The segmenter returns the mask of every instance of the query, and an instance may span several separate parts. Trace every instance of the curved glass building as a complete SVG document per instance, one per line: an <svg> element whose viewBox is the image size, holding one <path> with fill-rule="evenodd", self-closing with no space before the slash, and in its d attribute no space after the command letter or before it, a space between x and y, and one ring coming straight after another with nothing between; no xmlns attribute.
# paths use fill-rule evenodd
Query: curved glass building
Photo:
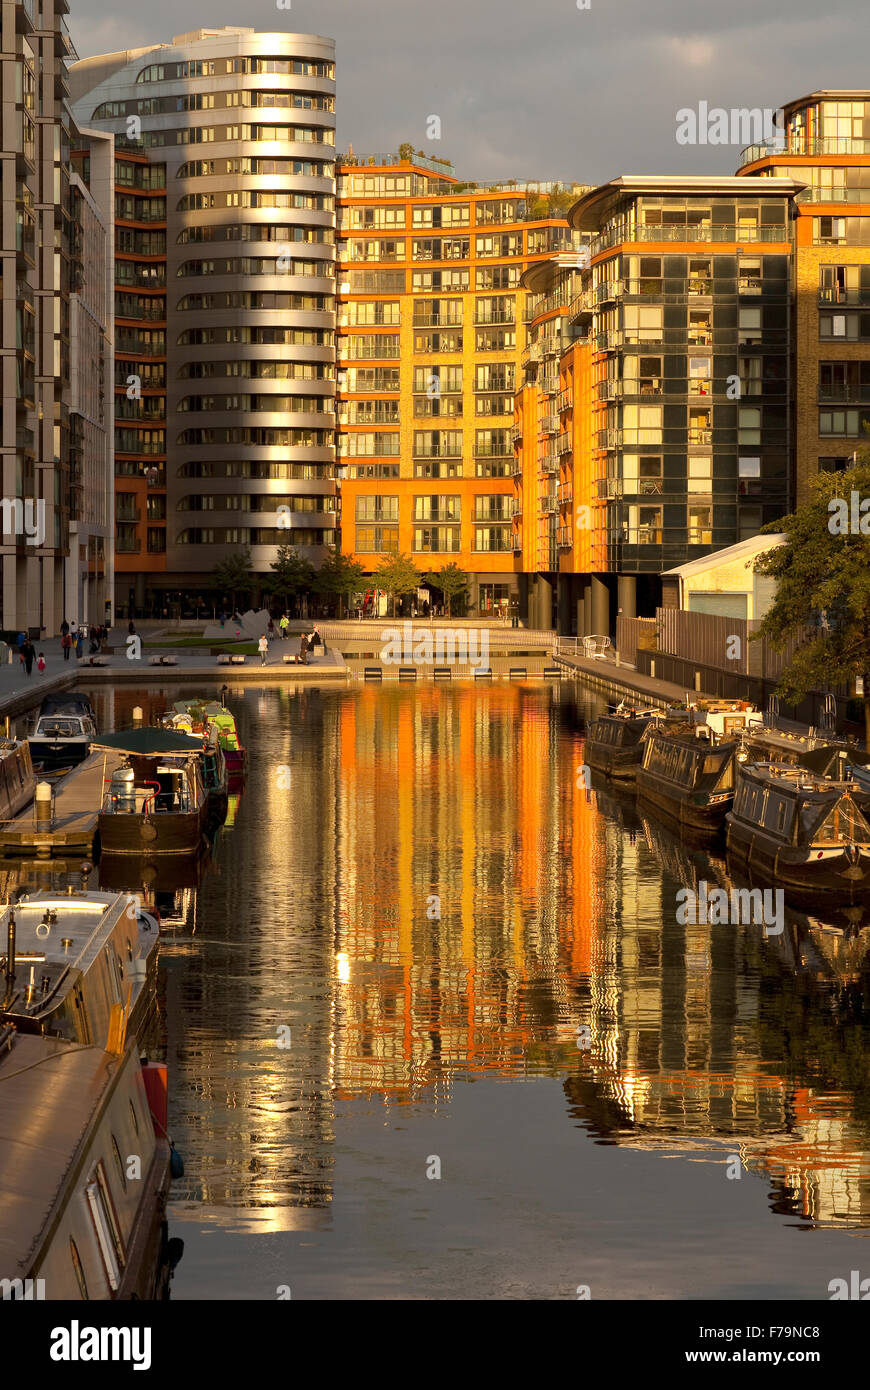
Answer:
<svg viewBox="0 0 870 1390"><path fill-rule="evenodd" d="M214 564L249 545L254 574L267 574L279 544L290 542L316 564L336 540L335 429L335 101L334 41L313 35L261 33L245 28L197 29L166 44L85 59L70 70L74 109L82 123L114 132L119 153L126 149L166 168L166 385L165 398L166 494L165 572L158 578L167 595L207 589Z"/></svg>

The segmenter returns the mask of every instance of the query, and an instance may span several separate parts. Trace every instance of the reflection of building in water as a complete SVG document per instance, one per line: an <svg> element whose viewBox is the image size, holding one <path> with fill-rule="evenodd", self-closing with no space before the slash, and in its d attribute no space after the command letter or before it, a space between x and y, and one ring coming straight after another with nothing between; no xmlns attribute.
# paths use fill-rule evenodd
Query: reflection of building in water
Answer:
<svg viewBox="0 0 870 1390"><path fill-rule="evenodd" d="M335 817L341 700L313 689L292 697L285 689L229 697L250 757L247 793L232 835L218 838L213 859L196 894L195 948L166 936L160 942L166 981L167 1054L170 1068L171 1117L178 1146L183 1144L189 1189L196 1201L233 1210L233 1221L248 1219L261 1229L305 1229L327 1222L332 1192L331 994L334 986L332 901L335 878ZM276 773L284 765L291 768L291 785Z"/></svg>
<svg viewBox="0 0 870 1390"><path fill-rule="evenodd" d="M423 1087L442 1090L452 1071L562 1070L565 1050L577 1046L578 982L590 972L601 909L603 848L600 824L577 771L582 762L580 738L562 736L548 689L494 686L486 691L464 686L361 689L343 706L337 880L336 1085L346 1093L382 1091L403 1099Z"/></svg>
<svg viewBox="0 0 870 1390"><path fill-rule="evenodd" d="M732 883L722 860L703 852L692 852L651 820L640 823L606 796L598 795L612 830L623 820L623 849L609 846L601 978L592 980L591 1049L565 1084L572 1115L597 1135L630 1147L713 1150L721 1159L739 1152L748 1171L765 1175L774 1185L776 1209L822 1224L870 1225L870 1132L856 1117L856 1095L867 1089L863 1039L847 1000L841 1008L817 980L831 981L814 941L792 913L781 936L764 941L761 926L676 922L676 890L704 881L730 889ZM639 887L653 879L660 885L662 911L658 922L652 921Z"/></svg>

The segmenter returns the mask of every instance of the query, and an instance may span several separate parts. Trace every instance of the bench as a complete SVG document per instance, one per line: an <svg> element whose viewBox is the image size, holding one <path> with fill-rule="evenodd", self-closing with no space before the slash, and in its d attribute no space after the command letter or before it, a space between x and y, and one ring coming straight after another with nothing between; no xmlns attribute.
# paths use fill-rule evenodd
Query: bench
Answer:
<svg viewBox="0 0 870 1390"><path fill-rule="evenodd" d="M511 667L509 670L509 679L511 680L527 678L527 668L515 667Z"/></svg>
<svg viewBox="0 0 870 1390"><path fill-rule="evenodd" d="M383 671L381 666L366 666L364 669L364 682L381 682L383 678Z"/></svg>
<svg viewBox="0 0 870 1390"><path fill-rule="evenodd" d="M217 656L217 664L222 665L227 665L231 663L231 655L228 653L219 653Z"/></svg>
<svg viewBox="0 0 870 1390"><path fill-rule="evenodd" d="M487 667L488 668L476 668L474 671L474 680L485 679L492 680L493 676L492 669Z"/></svg>
<svg viewBox="0 0 870 1390"><path fill-rule="evenodd" d="M176 656L154 655L149 658L149 665L154 666L174 666L178 664L178 659Z"/></svg>
<svg viewBox="0 0 870 1390"><path fill-rule="evenodd" d="M110 664L110 658L107 656L90 656L84 664L91 666L106 666Z"/></svg>
<svg viewBox="0 0 870 1390"><path fill-rule="evenodd" d="M560 679L562 675L562 668L558 666L546 666L543 670L542 675L544 679Z"/></svg>
<svg viewBox="0 0 870 1390"><path fill-rule="evenodd" d="M445 680L450 681L452 678L452 672L450 667L446 666L435 666L433 672L433 680Z"/></svg>
<svg viewBox="0 0 870 1390"><path fill-rule="evenodd" d="M231 654L230 660L231 664L245 664L246 658L244 654Z"/></svg>
<svg viewBox="0 0 870 1390"><path fill-rule="evenodd" d="M404 667L399 667L398 674L399 681L417 681L417 671L416 667Z"/></svg>

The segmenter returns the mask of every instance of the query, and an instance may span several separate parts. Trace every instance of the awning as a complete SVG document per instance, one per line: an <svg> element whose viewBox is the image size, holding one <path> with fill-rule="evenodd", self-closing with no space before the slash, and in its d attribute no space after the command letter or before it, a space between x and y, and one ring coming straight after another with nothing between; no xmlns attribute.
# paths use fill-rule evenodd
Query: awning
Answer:
<svg viewBox="0 0 870 1390"><path fill-rule="evenodd" d="M141 756L160 756L189 754L203 751L203 738L170 730L150 727L124 730L100 736L98 741L91 744L93 750L120 752Z"/></svg>

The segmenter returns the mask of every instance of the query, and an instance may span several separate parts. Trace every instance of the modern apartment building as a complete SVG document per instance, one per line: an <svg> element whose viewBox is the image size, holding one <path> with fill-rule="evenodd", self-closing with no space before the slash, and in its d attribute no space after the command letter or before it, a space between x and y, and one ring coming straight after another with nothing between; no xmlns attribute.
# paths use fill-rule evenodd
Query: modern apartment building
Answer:
<svg viewBox="0 0 870 1390"><path fill-rule="evenodd" d="M125 570L117 585L122 603L146 598L204 595L211 590L211 570L230 553L249 547L253 571L266 574L280 543L292 543L316 563L336 539L334 360L335 301L334 43L319 36L228 27L192 31L164 44L87 59L71 69L77 119L115 133L131 167L132 227L118 228L116 284L132 272L130 314L122 316L133 361L156 372L143 375L141 397L127 401L125 383L116 433L117 492L133 499L120 506L121 544L142 545L140 522L144 506L146 531L142 565ZM160 353L145 354L146 314L161 297L161 226L135 216L165 186L165 426L161 425ZM145 461L160 474L165 441L165 524L160 520L160 486L130 482ZM143 268L156 271L150 283L141 279Z"/></svg>
<svg viewBox="0 0 870 1390"><path fill-rule="evenodd" d="M73 52L65 24L66 0L0 0L0 85L3 119L0 165L4 214L1 248L3 285L2 392L2 534L0 538L0 627L56 633L65 612L76 617L77 582L69 566L71 517L79 511L78 477L71 478L71 312L72 251L74 234L70 184L70 116L67 100L66 62ZM89 232L87 262L93 263L94 243Z"/></svg>
<svg viewBox="0 0 870 1390"><path fill-rule="evenodd" d="M346 156L339 161L339 454L342 508L341 545L374 576L383 557L398 551L409 554L423 574L455 563L470 576L469 605L474 612L506 611L521 589L513 554L513 399L521 371L526 293L520 282L524 269L570 247L574 241L551 185L460 183L448 162L409 155Z"/></svg>
<svg viewBox="0 0 870 1390"><path fill-rule="evenodd" d="M91 623L113 622L114 580L113 509L113 396L111 383L114 322L112 249L113 239L114 154L112 137L99 132L76 129L74 136L80 149L84 140L87 154L74 161L70 182L72 233L70 295L70 459L69 550L65 591L67 616Z"/></svg>
<svg viewBox="0 0 870 1390"><path fill-rule="evenodd" d="M526 435L545 436L551 441L537 457L538 470L560 482L547 493L549 528L526 542L527 527L538 527L525 483L519 527L524 569L534 563L541 584L554 588L551 619L566 631L609 633L617 612L650 614L660 600L661 571L755 534L764 523L784 514L791 502L791 251L796 195L803 185L788 178L630 177L618 178L582 196L568 216L572 228L591 237L590 262L579 286L551 267L554 302L544 302L533 330L543 332L548 316L556 318L556 341L572 355L539 374L533 343L527 373L537 390L520 395L518 424L525 473L534 463ZM548 618L546 596L536 607L538 623ZM581 336L565 341L565 321ZM567 415L560 431L557 407Z"/></svg>
<svg viewBox="0 0 870 1390"><path fill-rule="evenodd" d="M795 357L794 458L797 503L806 501L808 481L819 471L844 467L857 449L867 446L870 423L870 91L818 91L783 107L784 135L779 152L757 144L742 151L740 173L751 176L790 177L805 185L797 195L794 252L794 335Z"/></svg>

